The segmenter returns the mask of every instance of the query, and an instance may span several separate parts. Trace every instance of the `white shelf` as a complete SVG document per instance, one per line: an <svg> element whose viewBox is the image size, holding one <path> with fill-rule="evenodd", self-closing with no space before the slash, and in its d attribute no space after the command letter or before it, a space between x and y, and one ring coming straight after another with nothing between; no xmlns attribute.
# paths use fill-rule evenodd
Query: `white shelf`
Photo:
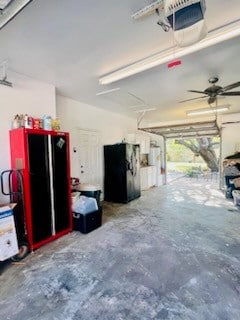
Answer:
<svg viewBox="0 0 240 320"><path fill-rule="evenodd" d="M140 170L140 176L141 186L141 190L146 190L154 186L156 186L156 167L154 166L147 166L145 167L141 167Z"/></svg>

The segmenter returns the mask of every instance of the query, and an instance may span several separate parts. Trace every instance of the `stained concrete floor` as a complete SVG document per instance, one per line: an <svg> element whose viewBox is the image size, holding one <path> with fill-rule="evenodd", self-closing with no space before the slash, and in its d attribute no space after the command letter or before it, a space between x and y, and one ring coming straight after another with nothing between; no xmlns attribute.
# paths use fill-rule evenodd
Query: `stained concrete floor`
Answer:
<svg viewBox="0 0 240 320"><path fill-rule="evenodd" d="M80 319L119 320L157 319L190 320L240 320L240 212L230 200L225 199L223 193L215 189L207 180L203 188L198 180L185 179L176 181L169 185L143 192L142 197L127 204L117 204L103 203L104 218L102 227L86 235L73 232L37 250L26 258L18 265L7 263L0 265L0 319L19 320L76 320Z"/></svg>

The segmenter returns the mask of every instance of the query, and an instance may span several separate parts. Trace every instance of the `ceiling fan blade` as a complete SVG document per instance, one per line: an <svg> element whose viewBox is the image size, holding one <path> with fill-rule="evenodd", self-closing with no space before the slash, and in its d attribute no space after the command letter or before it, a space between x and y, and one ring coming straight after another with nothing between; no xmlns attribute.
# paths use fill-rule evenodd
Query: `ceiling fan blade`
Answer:
<svg viewBox="0 0 240 320"><path fill-rule="evenodd" d="M240 96L240 91L235 91L237 92L225 92L219 94L222 96Z"/></svg>
<svg viewBox="0 0 240 320"><path fill-rule="evenodd" d="M205 96L198 97L190 99L179 101L179 103L182 103L194 100L203 98L207 98L206 94Z"/></svg>
<svg viewBox="0 0 240 320"><path fill-rule="evenodd" d="M235 88L239 86L240 86L240 82L236 82L236 83L231 84L222 88L221 91L222 92L224 92Z"/></svg>
<svg viewBox="0 0 240 320"><path fill-rule="evenodd" d="M188 92L200 93L201 94L207 94L203 91L193 90L188 90Z"/></svg>

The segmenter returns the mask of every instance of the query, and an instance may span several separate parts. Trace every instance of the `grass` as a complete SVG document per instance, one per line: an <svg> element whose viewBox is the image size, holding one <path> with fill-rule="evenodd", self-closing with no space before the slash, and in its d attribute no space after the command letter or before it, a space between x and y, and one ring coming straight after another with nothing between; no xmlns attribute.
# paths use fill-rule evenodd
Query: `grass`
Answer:
<svg viewBox="0 0 240 320"><path fill-rule="evenodd" d="M206 164L202 163L197 163L179 162L167 162L167 167L168 171L179 172L188 173L186 174L191 174L191 172L198 171L206 171L207 169L207 168Z"/></svg>

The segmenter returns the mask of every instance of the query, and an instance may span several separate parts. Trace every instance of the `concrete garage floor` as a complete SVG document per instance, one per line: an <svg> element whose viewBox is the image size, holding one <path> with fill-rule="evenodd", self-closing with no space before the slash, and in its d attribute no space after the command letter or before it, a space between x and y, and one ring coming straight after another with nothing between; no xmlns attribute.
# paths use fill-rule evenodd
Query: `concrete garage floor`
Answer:
<svg viewBox="0 0 240 320"><path fill-rule="evenodd" d="M21 265L5 264L0 271L0 319L23 320L76 320L80 319L119 320L141 319L206 320L240 320L240 212L230 200L225 199L223 194L206 181L203 188L198 180L177 180L170 185L152 189L143 193L141 198L133 201L126 205L103 203L104 221L102 227L86 235L74 232L43 247L28 256Z"/></svg>

